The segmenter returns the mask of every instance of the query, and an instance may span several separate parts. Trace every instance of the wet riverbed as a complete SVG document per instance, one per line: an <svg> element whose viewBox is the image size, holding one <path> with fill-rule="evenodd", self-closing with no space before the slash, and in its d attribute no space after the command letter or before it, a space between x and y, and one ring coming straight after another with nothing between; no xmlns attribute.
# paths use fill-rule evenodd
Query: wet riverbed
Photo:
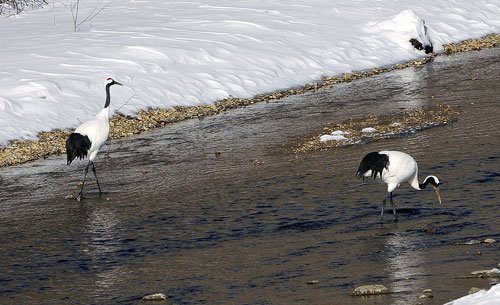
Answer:
<svg viewBox="0 0 500 305"><path fill-rule="evenodd" d="M455 243L490 237L500 240L499 202L500 162L500 52L500 48L449 57L442 56L420 69L409 68L304 95L236 110L200 120L190 120L131 138L113 141L100 156L96 164L105 194L99 199L95 183L90 179L82 203L64 197L76 193L77 184L83 173L84 162L67 167L63 156L0 170L0 304L137 304L144 295L157 292L166 293L170 304L371 304L440 304L463 295L473 286L486 288L495 281L487 279L456 279L474 270L494 268L500 261L499 244L459 246ZM447 126L426 130L411 136L341 149L295 156L288 148L301 139L317 132L327 123L390 112L396 109L426 107L436 103L450 104L462 111L458 121ZM443 204L438 205L431 190L415 191L408 186L398 188L395 199L400 215L398 224L387 214L383 226L379 222L380 203L385 193L385 185L358 181L353 177L360 160L367 152L384 149L403 150L413 155L419 163L421 178L433 173L442 180ZM349 294L355 286L369 283L386 284L395 294L356 299ZM433 288L434 299L419 300L422 289Z"/></svg>

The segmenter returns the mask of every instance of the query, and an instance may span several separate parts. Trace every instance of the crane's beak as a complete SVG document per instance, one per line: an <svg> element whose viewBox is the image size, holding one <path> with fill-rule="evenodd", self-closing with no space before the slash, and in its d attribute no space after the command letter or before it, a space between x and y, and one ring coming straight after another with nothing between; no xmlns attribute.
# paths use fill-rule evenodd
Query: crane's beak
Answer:
<svg viewBox="0 0 500 305"><path fill-rule="evenodd" d="M439 203L442 204L442 198L440 192L439 187L435 187L434 189L436 193L437 197Z"/></svg>
<svg viewBox="0 0 500 305"><path fill-rule="evenodd" d="M122 84L116 81L114 81L114 84L118 85L123 86Z"/></svg>

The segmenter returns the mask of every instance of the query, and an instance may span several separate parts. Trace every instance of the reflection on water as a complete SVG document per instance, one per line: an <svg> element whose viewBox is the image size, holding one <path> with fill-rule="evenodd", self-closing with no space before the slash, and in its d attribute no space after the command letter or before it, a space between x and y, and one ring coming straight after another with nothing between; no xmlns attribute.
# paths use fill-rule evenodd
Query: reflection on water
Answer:
<svg viewBox="0 0 500 305"><path fill-rule="evenodd" d="M89 236L89 240L85 243L85 247L84 251L90 254L92 258L97 260L107 256L106 255L117 251L118 247L117 243L120 239L117 228L119 222L113 210L109 208L93 207L89 207L90 210L86 219L86 226Z"/></svg>
<svg viewBox="0 0 500 305"><path fill-rule="evenodd" d="M420 250L422 242L419 237L397 232L387 238L386 245L388 253L387 258L387 268L390 286L391 291L408 293L422 291L425 287L425 280L424 276L428 273L424 268L426 264L424 257L424 252ZM407 304L413 300L404 297L402 300L397 300L396 304Z"/></svg>
<svg viewBox="0 0 500 305"><path fill-rule="evenodd" d="M109 207L104 207L100 205L86 205L82 208L86 210L81 214L86 215L85 224L86 233L81 234L88 237L82 241L84 256L90 256L90 269L94 270L96 276L93 295L105 295L114 290L118 282L123 279L122 268L113 264L113 257L119 250L119 243L121 239L120 233L118 229L119 221L113 209Z"/></svg>
<svg viewBox="0 0 500 305"><path fill-rule="evenodd" d="M108 270L97 271L97 277L92 294L95 296L104 296L112 294L116 294L119 293L117 286L126 279L125 276L126 272L125 272L123 267L118 266L116 267L112 267Z"/></svg>
<svg viewBox="0 0 500 305"><path fill-rule="evenodd" d="M137 304L143 295L164 292L172 304L416 304L423 289L432 288L435 298L425 300L425 305L437 305L466 294L471 286L487 288L489 280L459 280L455 279L474 270L492 268L497 262L500 243L457 248L456 243L489 237L500 239L500 224L492 210L498 206L500 174L499 68L500 48L456 57L439 57L425 68L397 71L272 103L257 104L200 120L190 120L128 139L112 141L109 159L99 159L100 180L106 191L102 198L90 192L82 203L63 198L75 192L78 177L69 172L62 157L41 160L31 164L1 170L0 211L0 304ZM319 131L326 123L389 112L400 107L432 106L435 102L448 103L463 110L458 122L399 139L393 139L295 158L286 148L293 141ZM386 187L356 180L354 174L361 158L368 152L384 149L408 151L418 160L420 175L435 174L443 181L444 204L436 205L433 190L416 191L407 185L396 189L399 223L379 223L380 204ZM386 285L398 293L370 298L353 298L349 294L355 286L370 283Z"/></svg>
<svg viewBox="0 0 500 305"><path fill-rule="evenodd" d="M394 78L390 78L392 88L403 98L397 102L397 107L418 109L424 107L428 104L428 100L425 95L425 91L421 90L425 85L425 78L422 78L418 72L418 69L414 68L410 68L408 69L404 69L399 75L399 77Z"/></svg>

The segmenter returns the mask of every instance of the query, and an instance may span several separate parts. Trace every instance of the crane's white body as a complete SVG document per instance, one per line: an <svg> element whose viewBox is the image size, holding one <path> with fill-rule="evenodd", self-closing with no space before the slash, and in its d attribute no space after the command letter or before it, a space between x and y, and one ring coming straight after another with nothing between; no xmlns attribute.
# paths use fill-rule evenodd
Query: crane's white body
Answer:
<svg viewBox="0 0 500 305"><path fill-rule="evenodd" d="M106 141L109 135L110 126L109 121L109 107L106 107L99 112L94 118L81 124L74 132L80 134L84 136L88 136L91 142L91 146L88 152L90 161L93 161L97 155L100 149Z"/></svg>
<svg viewBox="0 0 500 305"><path fill-rule="evenodd" d="M382 181L386 183L388 187L388 193L393 192L401 183L408 182L414 189L421 190L419 186L418 177L418 166L416 161L409 155L403 152L397 151L381 151L378 153L387 155L389 158L389 163L388 168L382 171Z"/></svg>

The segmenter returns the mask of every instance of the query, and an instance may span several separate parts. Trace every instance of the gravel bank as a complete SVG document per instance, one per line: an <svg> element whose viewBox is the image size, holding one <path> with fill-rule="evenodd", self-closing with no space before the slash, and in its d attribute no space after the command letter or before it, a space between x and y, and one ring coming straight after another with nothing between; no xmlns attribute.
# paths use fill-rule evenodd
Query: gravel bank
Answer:
<svg viewBox="0 0 500 305"><path fill-rule="evenodd" d="M327 77L315 83L307 84L301 87L260 95L250 99L229 98L218 102L212 105L207 105L192 107L176 107L169 109L157 109L146 111L140 111L135 117L116 114L111 120L111 126L110 139L116 139L140 133L154 128L166 126L173 123L188 119L205 117L223 112L227 110L245 106L256 103L279 99L292 95L313 91L319 88L331 87L339 83L345 83L398 69L403 69L409 67L420 67L434 58L436 54L405 63L382 68L346 74L336 77ZM41 132L37 141L24 141L14 140L6 147L0 149L0 167L24 163L48 156L61 154L65 153L65 141L71 130L55 130L48 132ZM495 47L500 45L500 34L492 34L480 39L473 39L454 44L446 45L443 53L449 55L456 53Z"/></svg>
<svg viewBox="0 0 500 305"><path fill-rule="evenodd" d="M367 143L383 139L399 137L429 128L445 125L457 119L459 112L449 105L437 105L437 106L416 110L401 110L397 112L385 115L375 116L371 116L355 120L349 119L343 122L324 127L321 133L314 135L295 145L292 150L296 155L313 151L325 150L359 144ZM334 135L337 133L342 135L342 139L325 141L321 141L322 135Z"/></svg>

